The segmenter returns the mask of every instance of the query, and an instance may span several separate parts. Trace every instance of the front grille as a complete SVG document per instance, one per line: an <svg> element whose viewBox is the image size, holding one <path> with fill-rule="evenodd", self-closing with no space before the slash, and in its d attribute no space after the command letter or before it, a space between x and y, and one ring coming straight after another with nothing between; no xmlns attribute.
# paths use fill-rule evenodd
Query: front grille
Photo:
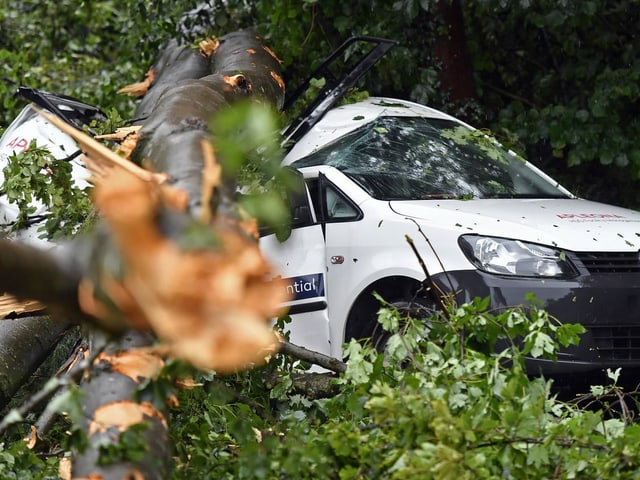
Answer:
<svg viewBox="0 0 640 480"><path fill-rule="evenodd" d="M589 328L601 359L606 360L636 360L640 359L640 326L590 326Z"/></svg>
<svg viewBox="0 0 640 480"><path fill-rule="evenodd" d="M577 252L576 256L590 273L625 273L640 272L640 257L638 252Z"/></svg>

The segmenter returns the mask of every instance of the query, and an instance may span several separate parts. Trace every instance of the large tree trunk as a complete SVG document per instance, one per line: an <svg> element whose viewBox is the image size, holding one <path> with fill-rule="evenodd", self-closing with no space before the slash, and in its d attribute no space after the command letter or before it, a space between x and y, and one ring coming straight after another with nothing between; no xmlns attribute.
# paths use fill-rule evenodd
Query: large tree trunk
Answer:
<svg viewBox="0 0 640 480"><path fill-rule="evenodd" d="M144 102L142 114L147 113L132 157L151 170L168 174L172 188L186 192L188 199L187 216L198 216L201 208L214 209L219 216L228 213L235 185L230 177L216 189L223 192L215 205L202 205L203 174L206 166L204 145L210 138L209 123L214 114L241 98L258 96L275 106L281 106L285 95L281 84L276 83L280 75L279 65L272 55L267 54L253 31L241 31L222 37L211 58L208 71L202 68L202 62L194 60L193 54L180 54L179 47L172 45L168 54L162 54L161 58L169 57L174 60L155 67L159 84L152 84L149 93L159 86L163 92L155 97L155 105L148 101ZM166 464L159 460L168 458L167 427L161 406L142 403L136 404L145 406L143 418L147 428L142 434L149 443L149 454L144 460L137 462L128 459L97 468L95 449L76 455L74 461L74 474L84 476L97 473L106 478L120 478L138 471L143 473L145 478L166 478ZM135 381L113 368L104 369L104 364L98 364L100 375L91 375L91 380L84 387L87 392L86 415L94 421L97 413L108 409L109 416L123 414L133 408L136 416L140 412L132 398L137 386ZM107 428L89 429L91 444L101 444L105 437L119 432L121 437L129 429L128 425L111 425ZM129 228L122 228L113 240L122 252L131 242L142 242L145 234L137 234ZM166 222L163 228L165 235L181 236L184 222ZM119 357L134 355L125 343L115 342L115 352ZM128 258L124 252L125 262L130 267L139 262L139 258ZM152 330L170 331L174 327L152 325ZM202 76L193 79L185 78L185 72ZM168 318L169 323L179 323L179 318ZM161 262L165 260L161 257L150 261ZM135 255L145 255L149 253L136 251ZM144 377L145 371L135 374ZM196 289L199 285L195 284L190 287Z"/></svg>
<svg viewBox="0 0 640 480"><path fill-rule="evenodd" d="M21 298L37 299L62 318L89 322L115 335L105 351L93 362L88 380L82 386L86 393L82 407L90 447L74 453L73 476L87 478L168 478L169 444L163 406L136 397L142 380L154 378L165 354L185 359L197 367L228 373L262 361L278 341L267 325L270 318L278 314L285 289L277 282L264 281L272 273L260 254L255 238L250 238L237 222L219 222L220 217L231 214L235 181L222 173L222 182L207 183L203 178L212 164L209 123L215 113L242 98L259 99L281 109L285 97L278 60L260 42L253 31L247 30L224 36L210 58L190 48L172 44L162 52L148 77L151 85L138 110L142 127L132 158L150 170L169 175L166 184L158 185L158 177L141 176L122 166L119 156L97 181L93 197L102 218L92 235L78 238L54 255L20 245L6 244L0 251L0 288ZM112 455L109 461L97 461L106 444L117 446L122 438L139 435L148 450L144 456ZM213 229L218 239L212 245L184 251L177 242L196 221L199 229ZM68 132L75 137L94 165L114 156L80 132ZM181 210L167 200L166 191L181 192L186 199ZM197 222L201 209L213 210L214 223ZM161 347L149 348L156 340L162 341ZM12 281L1 280L9 277L7 268L11 268ZM214 190L203 195L202 188Z"/></svg>

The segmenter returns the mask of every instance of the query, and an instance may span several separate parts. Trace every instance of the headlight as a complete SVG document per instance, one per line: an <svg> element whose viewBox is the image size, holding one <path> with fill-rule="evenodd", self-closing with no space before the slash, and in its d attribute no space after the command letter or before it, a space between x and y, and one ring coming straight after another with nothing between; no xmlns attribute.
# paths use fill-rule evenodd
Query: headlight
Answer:
<svg viewBox="0 0 640 480"><path fill-rule="evenodd" d="M574 277L578 274L576 270L561 250L522 241L501 238L471 235L464 235L459 238L459 245L469 260L481 270L491 273L531 277L564 278Z"/></svg>

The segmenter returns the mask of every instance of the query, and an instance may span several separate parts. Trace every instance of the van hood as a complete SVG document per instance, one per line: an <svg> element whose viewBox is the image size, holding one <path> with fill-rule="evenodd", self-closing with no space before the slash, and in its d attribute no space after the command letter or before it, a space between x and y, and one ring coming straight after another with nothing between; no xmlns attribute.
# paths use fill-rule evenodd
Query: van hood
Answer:
<svg viewBox="0 0 640 480"><path fill-rule="evenodd" d="M477 234L515 239L553 246L576 252L607 251L636 251L640 249L640 212L628 209L580 199L477 199L473 200L437 200L389 201L390 208L399 215L427 222L431 229L435 224L440 228L459 230L460 234ZM424 233L429 237L428 228Z"/></svg>

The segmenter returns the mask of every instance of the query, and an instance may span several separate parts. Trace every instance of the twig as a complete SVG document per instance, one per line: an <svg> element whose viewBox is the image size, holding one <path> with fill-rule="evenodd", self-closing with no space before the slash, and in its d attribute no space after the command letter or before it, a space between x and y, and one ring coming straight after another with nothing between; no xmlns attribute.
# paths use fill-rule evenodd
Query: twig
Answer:
<svg viewBox="0 0 640 480"><path fill-rule="evenodd" d="M61 366L56 374L56 377L65 380L70 380L74 383L78 382L81 375L88 365L86 357L89 348L88 343L82 338L67 361ZM48 431L59 412L45 409L35 423L36 431L39 439ZM72 383L68 382L64 384L61 384L57 390L53 392L52 397L59 395Z"/></svg>
<svg viewBox="0 0 640 480"><path fill-rule="evenodd" d="M312 351L284 340L281 344L279 352L293 357L300 360L307 361L337 373L344 373L347 367L346 363L333 357L328 356L318 352Z"/></svg>
<svg viewBox="0 0 640 480"><path fill-rule="evenodd" d="M32 105L31 108L55 126L74 139L79 145L82 150L96 162L107 162L119 166L140 178L144 180L161 184L167 180L167 174L155 173L138 166L134 163L121 157L110 149L83 132L69 125L61 119Z"/></svg>
<svg viewBox="0 0 640 480"><path fill-rule="evenodd" d="M425 263L417 249L413 240L409 235L405 235L406 240L409 244L412 250L416 256L420 265L424 272L429 286L429 290L432 295L433 300L435 301L439 309L440 309L447 320L450 320L449 313L445 306L441 296L435 292L439 290L435 285L427 268Z"/></svg>

